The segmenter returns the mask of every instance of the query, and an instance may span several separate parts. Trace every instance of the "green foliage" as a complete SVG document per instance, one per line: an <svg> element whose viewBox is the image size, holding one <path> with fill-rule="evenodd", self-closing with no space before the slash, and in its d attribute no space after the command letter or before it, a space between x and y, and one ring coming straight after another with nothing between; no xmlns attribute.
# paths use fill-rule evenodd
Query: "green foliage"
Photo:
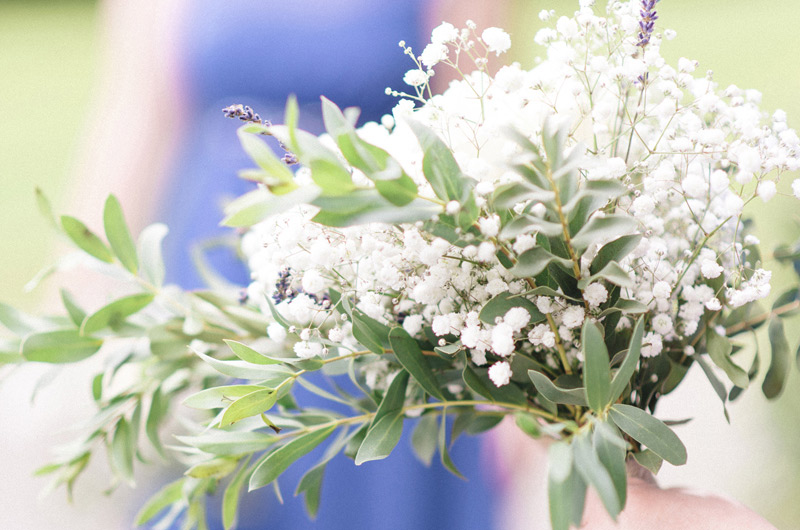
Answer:
<svg viewBox="0 0 800 530"><path fill-rule="evenodd" d="M583 378L587 402L591 409L598 414L602 413L609 404L610 387L611 381L608 351L599 325L587 320L584 324L581 335L581 342L584 359L584 369Z"/></svg>
<svg viewBox="0 0 800 530"><path fill-rule="evenodd" d="M131 273L136 274L139 266L139 264L136 248L124 218L121 206L118 200L114 195L110 195L105 204L104 214L103 218L106 237L114 254L120 262Z"/></svg>
<svg viewBox="0 0 800 530"><path fill-rule="evenodd" d="M662 422L641 409L629 405L617 404L612 406L609 412L611 418L618 427L632 438L644 445L655 454L674 465L683 465L686 461L686 448L673 431Z"/></svg>

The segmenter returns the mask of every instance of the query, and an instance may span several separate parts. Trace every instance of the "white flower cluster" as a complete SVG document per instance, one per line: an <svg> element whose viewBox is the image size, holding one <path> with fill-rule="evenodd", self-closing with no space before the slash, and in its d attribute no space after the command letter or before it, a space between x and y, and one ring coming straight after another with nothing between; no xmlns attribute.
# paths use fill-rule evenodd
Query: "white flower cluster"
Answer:
<svg viewBox="0 0 800 530"><path fill-rule="evenodd" d="M257 225L245 236L244 247L254 279L248 290L252 300L272 299L283 316L298 328L292 333L270 332L273 341L290 341L299 358L324 354L332 344L342 351L359 348L352 334L352 323L332 311L326 292L331 287L351 298L362 313L385 324L401 324L409 334L423 339L426 328L443 342L459 340L476 366L492 363L488 376L498 387L510 381L513 354L535 352L555 368L559 347L569 362L577 361L579 329L587 318L598 318L613 286L600 279L583 288L581 297L527 295L528 284L512 275L497 259L498 250L515 257L537 245L532 234L500 241L501 221L488 199L498 186L522 179L508 167L521 148L506 135L511 127L539 144L544 121L555 118L569 127L569 144L585 151L580 168L582 181L617 179L629 189L614 205L616 213L626 213L637 220L642 241L620 264L634 282L619 295L645 305L649 313L642 355L653 358L669 347L684 351L706 314L766 297L771 275L749 259L754 237L743 234L742 209L754 198L769 202L783 173L800 168L800 141L781 111L769 118L759 109L760 93L731 86L720 90L710 74L696 75L697 62L682 58L674 68L658 53L664 36L656 32L645 46L637 45L639 2L610 2L607 16L597 16L591 2L581 2L579 11L538 32L535 41L546 47L546 57L529 71L514 63L490 75L485 58L508 50L510 35L497 28L488 28L478 37L472 24L461 30L445 22L433 31L432 41L417 58L406 48L419 67L406 73L405 82L417 88L416 95L387 91L404 97L383 124L368 123L358 130L361 138L388 151L417 183L421 195L434 196L422 172L422 150L405 120L410 117L436 130L451 149L460 167L476 184L474 189L481 212L477 225L483 238L462 248L424 232L422 224L398 226L372 224L337 230L311 222L315 208L298 208ZM530 312L516 307L492 323L481 322L478 314L488 300L502 293L526 296L549 320L532 324ZM455 66L469 55L477 70L452 83L443 94L424 97L424 90L436 64ZM589 264L605 241L591 244L580 263L581 275L589 277ZM544 215L544 204L524 204L534 216ZM365 187L372 184L354 168L354 182ZM457 214L460 205L453 201L442 213ZM296 175L299 182L311 182L304 168ZM791 186L800 199L800 179ZM337 149L331 138L322 137L330 148ZM552 13L542 12L541 19L550 21ZM617 326L631 326L624 316Z"/></svg>

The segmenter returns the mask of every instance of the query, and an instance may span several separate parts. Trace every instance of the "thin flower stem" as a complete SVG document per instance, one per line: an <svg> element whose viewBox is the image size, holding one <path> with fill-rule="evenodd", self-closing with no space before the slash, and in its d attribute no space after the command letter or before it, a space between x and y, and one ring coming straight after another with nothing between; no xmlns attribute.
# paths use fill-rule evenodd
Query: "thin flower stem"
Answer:
<svg viewBox="0 0 800 530"><path fill-rule="evenodd" d="M403 413L413 410L422 410L440 408L445 409L449 407L468 406L493 406L508 410L505 412L501 410L497 412L507 414L513 411L526 412L554 422L560 421L559 417L541 409L511 403L480 400L457 400L453 401L424 403L406 406L401 409ZM371 412L356 416L342 418L319 424L299 429L277 436L274 441L278 441L298 435L313 432L331 427L337 427L357 423L365 423L372 420L377 412Z"/></svg>
<svg viewBox="0 0 800 530"><path fill-rule="evenodd" d="M726 335L731 335L750 328L755 325L763 322L772 317L781 315L800 308L800 300L797 300L781 306L771 311L763 313L755 317L738 323L726 328Z"/></svg>

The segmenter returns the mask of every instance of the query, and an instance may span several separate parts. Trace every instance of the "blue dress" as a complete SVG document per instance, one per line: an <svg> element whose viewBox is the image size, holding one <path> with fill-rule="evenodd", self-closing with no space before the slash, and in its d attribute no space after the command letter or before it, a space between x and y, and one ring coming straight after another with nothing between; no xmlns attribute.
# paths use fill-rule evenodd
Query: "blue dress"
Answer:
<svg viewBox="0 0 800 530"><path fill-rule="evenodd" d="M182 30L183 79L189 103L188 128L163 207L162 219L171 229L164 245L169 280L189 289L204 286L189 258L188 247L214 236L229 233L219 227L222 201L250 190L253 185L236 177L238 170L253 166L239 146L235 131L241 123L223 118L221 108L236 103L251 105L263 118L282 123L284 102L290 93L296 94L301 107L301 127L321 133L319 97L325 95L341 107L356 106L362 108L361 121L377 120L397 102L383 91L388 86L402 88L402 75L413 65L397 44L405 39L419 54L426 39L421 33L424 1L379 2L362 0L311 0L276 2L264 0L238 0L232 3L215 0L196 0ZM302 499L291 496L301 475L315 460L300 460L279 479L286 504L279 505L270 487L242 496L239 528L287 530L311 528L335 530L356 529L484 529L493 527L492 492L495 487L479 439L463 435L453 447L452 458L469 481L462 481L445 470L437 460L429 469L418 462L411 451L410 434L414 422L407 421L403 437L390 458L357 466L341 454L332 460L325 473L318 519L312 523L305 514ZM215 252L211 257L212 265L236 283L247 285L247 272L231 252ZM213 528L220 528L218 507L208 517Z"/></svg>

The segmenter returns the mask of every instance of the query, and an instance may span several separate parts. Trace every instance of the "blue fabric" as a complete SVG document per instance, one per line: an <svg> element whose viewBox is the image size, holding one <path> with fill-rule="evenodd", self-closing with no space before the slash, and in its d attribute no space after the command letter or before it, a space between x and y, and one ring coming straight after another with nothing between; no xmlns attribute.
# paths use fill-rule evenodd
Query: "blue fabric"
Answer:
<svg viewBox="0 0 800 530"><path fill-rule="evenodd" d="M264 118L281 123L287 94L296 93L301 107L301 127L320 133L319 97L322 93L342 107L355 106L362 108L362 121L379 119L396 101L384 93L385 87L402 88L402 76L413 64L396 44L403 38L420 53L423 38L419 34L424 6L422 0L395 2L313 0L273 2L265 0L238 0L234 2L199 0L193 3L182 34L185 71L181 73L189 100L189 125L163 208L163 220L171 229L164 245L169 280L189 289L204 286L190 261L188 248L214 236L231 233L218 227L223 201L248 191L253 185L236 177L236 171L253 166L241 150L234 132L240 123L223 117L220 109L235 102L250 105ZM448 473L437 461L427 470L415 459L410 448L411 423L407 422L406 432L390 458L358 467L341 454L329 464L323 484L320 512L316 522L310 522L304 512L302 500L292 495L301 474L313 464L317 451L295 465L280 479L286 504L279 506L269 488L243 496L240 529L417 529L484 529L492 527L492 479L482 465L480 440L463 436L454 446L453 458L469 481L465 482ZM245 286L248 272L230 251L211 254L211 264L233 281ZM219 525L218 507L210 516L211 525ZM323 406L319 399L306 398L305 403Z"/></svg>

